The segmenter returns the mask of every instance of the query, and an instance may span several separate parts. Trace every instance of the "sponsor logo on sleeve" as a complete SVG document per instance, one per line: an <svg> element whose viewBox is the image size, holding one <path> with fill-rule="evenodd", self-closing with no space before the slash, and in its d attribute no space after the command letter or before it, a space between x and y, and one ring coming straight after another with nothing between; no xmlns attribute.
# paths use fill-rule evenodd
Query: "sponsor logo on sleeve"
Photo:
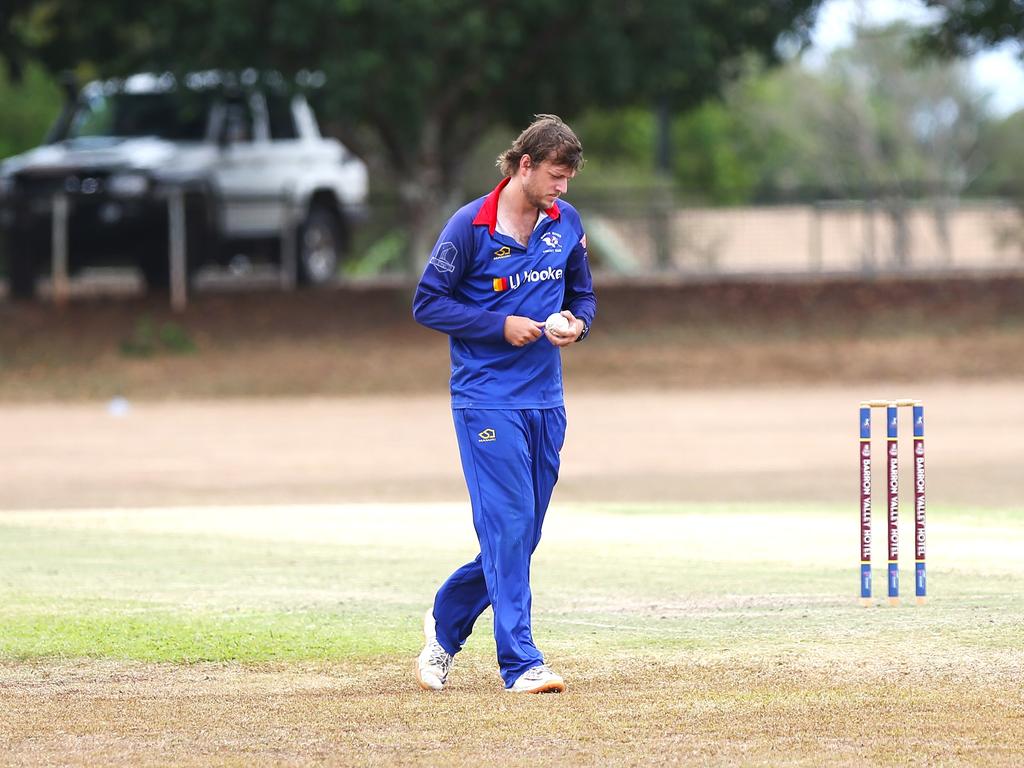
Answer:
<svg viewBox="0 0 1024 768"><path fill-rule="evenodd" d="M455 268L454 264L455 259L458 255L458 251L456 247L453 243L447 241L439 244L433 256L429 259L429 263L433 265L439 272L453 272Z"/></svg>

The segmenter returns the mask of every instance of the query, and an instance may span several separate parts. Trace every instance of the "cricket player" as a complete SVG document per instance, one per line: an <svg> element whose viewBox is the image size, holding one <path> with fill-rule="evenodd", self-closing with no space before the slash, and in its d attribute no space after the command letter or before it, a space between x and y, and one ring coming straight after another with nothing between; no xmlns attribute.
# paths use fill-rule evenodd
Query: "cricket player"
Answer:
<svg viewBox="0 0 1024 768"><path fill-rule="evenodd" d="M554 115L540 115L497 160L504 178L491 193L459 209L443 229L419 283L412 308L416 321L450 336L452 410L480 553L445 580L425 618L426 645L418 658L417 677L423 689L442 690L455 656L463 646L480 614L491 605L500 672L507 690L526 693L563 692L566 683L547 666L532 637L530 563L558 474L566 424L560 350L587 337L596 309L583 228L577 210L560 199L583 162L581 143L570 127ZM566 320L547 324L545 319L558 312Z"/></svg>

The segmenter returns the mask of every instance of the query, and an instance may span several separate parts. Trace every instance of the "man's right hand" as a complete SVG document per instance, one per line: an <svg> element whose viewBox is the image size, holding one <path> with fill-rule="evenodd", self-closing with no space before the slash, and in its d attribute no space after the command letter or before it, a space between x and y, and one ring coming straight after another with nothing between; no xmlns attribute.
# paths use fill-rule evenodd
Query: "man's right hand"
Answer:
<svg viewBox="0 0 1024 768"><path fill-rule="evenodd" d="M537 340L542 336L545 325L544 321L539 322L526 317L511 315L506 317L504 325L504 336L506 341L513 346L522 347Z"/></svg>

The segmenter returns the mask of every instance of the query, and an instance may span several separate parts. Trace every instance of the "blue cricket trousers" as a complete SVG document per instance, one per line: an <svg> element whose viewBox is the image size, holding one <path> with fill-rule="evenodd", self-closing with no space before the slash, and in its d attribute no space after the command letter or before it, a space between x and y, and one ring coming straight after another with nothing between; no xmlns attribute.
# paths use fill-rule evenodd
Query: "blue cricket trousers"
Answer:
<svg viewBox="0 0 1024 768"><path fill-rule="evenodd" d="M471 500L474 526L481 550L474 560L455 571L437 592L433 611L439 643L450 653L458 653L471 633L474 623L489 604L493 607L495 640L501 674L507 688L526 670L544 661L532 638L531 619L530 560L540 540L543 521L557 479L566 424L564 407L547 409L503 410L454 409L453 414L463 469Z"/></svg>

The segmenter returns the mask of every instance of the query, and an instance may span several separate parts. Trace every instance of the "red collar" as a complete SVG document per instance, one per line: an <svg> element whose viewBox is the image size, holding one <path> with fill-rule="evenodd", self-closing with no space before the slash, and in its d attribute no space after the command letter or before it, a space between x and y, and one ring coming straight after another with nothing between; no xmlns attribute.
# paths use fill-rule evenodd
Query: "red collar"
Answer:
<svg viewBox="0 0 1024 768"><path fill-rule="evenodd" d="M486 225L491 235L495 234L499 193L511 182L511 177L505 177L486 198L473 221L472 225ZM561 214L556 201L552 207L543 212L550 218L557 220Z"/></svg>

